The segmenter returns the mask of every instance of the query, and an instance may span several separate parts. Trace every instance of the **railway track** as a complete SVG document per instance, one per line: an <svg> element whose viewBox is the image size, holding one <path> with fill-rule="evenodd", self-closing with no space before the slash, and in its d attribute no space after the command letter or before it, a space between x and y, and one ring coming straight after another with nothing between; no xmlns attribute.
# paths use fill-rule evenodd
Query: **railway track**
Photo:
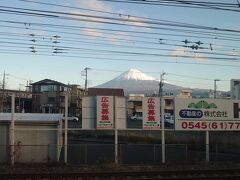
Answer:
<svg viewBox="0 0 240 180"><path fill-rule="evenodd" d="M97 179L95 180L108 179L114 180L117 179L125 179L132 180L130 179L145 180L159 179L164 180L168 179L172 180L185 179L193 179L197 180L208 179L218 179L216 180L222 179L226 180L227 179L240 179L240 169L223 169L219 170L186 170L164 171L128 171L96 172L78 172L72 173L68 172L60 173L28 173L22 174L24 173L0 174L0 179L4 179L8 180L13 179L29 179L27 180L36 179L42 179L46 180L51 179L63 179L61 180L70 179L82 179L87 180L87 179L91 180Z"/></svg>

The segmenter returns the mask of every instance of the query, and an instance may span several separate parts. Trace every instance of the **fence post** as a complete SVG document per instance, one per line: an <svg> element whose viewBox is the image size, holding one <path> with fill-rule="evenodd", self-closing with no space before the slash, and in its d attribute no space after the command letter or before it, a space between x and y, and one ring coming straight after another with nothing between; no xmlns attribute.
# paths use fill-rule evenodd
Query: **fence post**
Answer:
<svg viewBox="0 0 240 180"><path fill-rule="evenodd" d="M85 144L85 164L87 164L87 155L88 157L87 148L87 144Z"/></svg>
<svg viewBox="0 0 240 180"><path fill-rule="evenodd" d="M115 164L118 164L118 124L116 112L116 98L114 95L113 100L113 107L114 111L112 112L115 114L113 114L115 125L114 132L115 130Z"/></svg>
<svg viewBox="0 0 240 180"><path fill-rule="evenodd" d="M15 121L15 116L14 118L15 112L15 94L13 93L11 97L11 123L10 127L11 125L10 130L10 155L11 165L13 166L15 162L14 155L14 143L15 145L14 141L15 139L14 135Z"/></svg>
<svg viewBox="0 0 240 180"><path fill-rule="evenodd" d="M119 159L121 165L122 163L122 144L119 144Z"/></svg>
<svg viewBox="0 0 240 180"><path fill-rule="evenodd" d="M185 147L185 160L188 161L188 144L186 144Z"/></svg>
<svg viewBox="0 0 240 180"><path fill-rule="evenodd" d="M116 127L115 128L115 164L118 164L118 131Z"/></svg>
<svg viewBox="0 0 240 180"><path fill-rule="evenodd" d="M206 131L206 162L209 162L209 131Z"/></svg>
<svg viewBox="0 0 240 180"><path fill-rule="evenodd" d="M162 162L164 165L165 161L165 131L164 116L164 106L163 99L161 96L160 101L160 105L161 111L160 109L161 119L161 132L162 144L162 148L161 146L162 150Z"/></svg>
<svg viewBox="0 0 240 180"><path fill-rule="evenodd" d="M64 141L64 163L67 164L67 150L68 146L67 148L68 144L68 95L66 92L65 97L65 127L64 136L65 134Z"/></svg>
<svg viewBox="0 0 240 180"><path fill-rule="evenodd" d="M216 155L216 160L218 160L218 145L217 143L215 147Z"/></svg>
<svg viewBox="0 0 240 180"><path fill-rule="evenodd" d="M154 159L154 165L156 162L156 148L154 143L153 147Z"/></svg>

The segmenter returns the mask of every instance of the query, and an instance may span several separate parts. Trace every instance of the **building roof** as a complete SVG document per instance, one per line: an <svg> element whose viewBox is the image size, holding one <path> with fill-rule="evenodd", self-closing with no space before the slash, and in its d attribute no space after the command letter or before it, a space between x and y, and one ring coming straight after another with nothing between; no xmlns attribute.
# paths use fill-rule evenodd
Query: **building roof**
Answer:
<svg viewBox="0 0 240 180"><path fill-rule="evenodd" d="M49 79L45 79L31 84L32 85L58 85L67 86L65 87L69 86L65 84L60 82Z"/></svg>
<svg viewBox="0 0 240 180"><path fill-rule="evenodd" d="M57 122L63 119L63 115L61 114L53 114L35 113L15 113L14 116L14 120L18 122ZM0 121L11 121L11 113L0 113Z"/></svg>
<svg viewBox="0 0 240 180"><path fill-rule="evenodd" d="M105 88L89 88L88 91L88 95L91 96L122 96L123 98L124 94L124 90L122 89Z"/></svg>

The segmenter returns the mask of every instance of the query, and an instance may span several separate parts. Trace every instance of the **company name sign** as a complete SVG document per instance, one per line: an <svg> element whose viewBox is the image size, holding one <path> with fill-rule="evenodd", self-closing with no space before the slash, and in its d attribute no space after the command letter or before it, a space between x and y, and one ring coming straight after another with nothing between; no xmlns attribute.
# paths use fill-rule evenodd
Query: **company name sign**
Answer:
<svg viewBox="0 0 240 180"><path fill-rule="evenodd" d="M240 101L234 100L212 99L195 99L175 98L175 130L208 130L225 131L223 130L230 131L235 131L240 130Z"/></svg>
<svg viewBox="0 0 240 180"><path fill-rule="evenodd" d="M114 122L113 111L114 113L113 106L113 97L111 96L97 96L97 129L113 129L114 127Z"/></svg>
<svg viewBox="0 0 240 180"><path fill-rule="evenodd" d="M159 130L160 128L160 98L154 97L144 97L143 100L143 129L148 130Z"/></svg>

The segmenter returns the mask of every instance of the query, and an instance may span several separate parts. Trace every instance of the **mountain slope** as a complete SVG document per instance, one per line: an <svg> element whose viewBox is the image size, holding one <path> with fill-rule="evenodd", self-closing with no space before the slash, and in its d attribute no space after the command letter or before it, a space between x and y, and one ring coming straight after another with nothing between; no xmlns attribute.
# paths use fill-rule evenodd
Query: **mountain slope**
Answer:
<svg viewBox="0 0 240 180"><path fill-rule="evenodd" d="M138 93L151 95L153 94L157 94L159 89L159 80L153 77L145 75L145 74L140 71L136 69L129 69L129 70L121 74L117 77L105 83L98 86L96 87L99 88L123 88L126 95L131 93L135 94ZM170 92L174 94L178 94L183 88L183 87L178 86L167 83L164 83L163 90L166 92Z"/></svg>

